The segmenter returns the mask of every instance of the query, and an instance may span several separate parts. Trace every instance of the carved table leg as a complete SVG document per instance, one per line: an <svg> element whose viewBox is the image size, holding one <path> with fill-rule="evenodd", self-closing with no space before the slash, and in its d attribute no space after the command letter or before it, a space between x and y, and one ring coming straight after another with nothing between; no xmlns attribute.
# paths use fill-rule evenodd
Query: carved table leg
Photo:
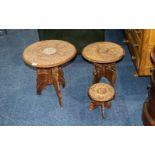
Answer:
<svg viewBox="0 0 155 155"><path fill-rule="evenodd" d="M62 97L60 89L59 80L59 68L57 67L53 67L52 70L52 78L54 87L56 91L56 95L57 94L60 106L62 106Z"/></svg>
<svg viewBox="0 0 155 155"><path fill-rule="evenodd" d="M103 120L104 117L104 107L107 107L106 104L105 105L106 102L92 101L91 102L89 106L89 110L92 111L98 107L100 106L101 108L101 116ZM111 101L107 102L108 103L109 105L110 102ZM108 108L110 108L109 106Z"/></svg>
<svg viewBox="0 0 155 155"><path fill-rule="evenodd" d="M59 81L63 88L65 87L65 84L64 75L63 71L61 67L59 67Z"/></svg>
<svg viewBox="0 0 155 155"><path fill-rule="evenodd" d="M113 85L113 88L116 80L117 75L116 74L116 67L115 63L109 63L111 64L105 65L105 72L104 76L108 78L107 79L111 82L112 87Z"/></svg>
<svg viewBox="0 0 155 155"><path fill-rule="evenodd" d="M110 82L113 87L114 87L114 86L116 79L116 67L115 63L104 64L94 63L93 79L93 84L98 83L100 80L102 76L106 77Z"/></svg>
<svg viewBox="0 0 155 155"><path fill-rule="evenodd" d="M53 67L51 68L47 68L43 69L37 68L37 80L36 78L37 86L37 94L40 95L42 90L48 85L54 84L53 85L56 91L56 95L57 94L60 106L62 106L62 98L60 88L60 83L64 88L65 84L64 75L62 70L61 67Z"/></svg>
<svg viewBox="0 0 155 155"><path fill-rule="evenodd" d="M98 83L103 75L102 74L102 64L94 63L93 77L93 84Z"/></svg>
<svg viewBox="0 0 155 155"><path fill-rule="evenodd" d="M94 101L92 101L89 105L89 110L92 111L98 107L99 106L98 102Z"/></svg>
<svg viewBox="0 0 155 155"><path fill-rule="evenodd" d="M104 103L102 103L101 106L101 116L103 120L104 118Z"/></svg>
<svg viewBox="0 0 155 155"><path fill-rule="evenodd" d="M41 69L37 68L37 78L36 76L37 80L36 78L37 88L37 94L40 95L42 90L49 84L52 84L52 80L51 77L52 79L51 75L50 77L51 69Z"/></svg>
<svg viewBox="0 0 155 155"><path fill-rule="evenodd" d="M110 107L111 109L111 102L109 101L105 102L104 101L104 106L109 109Z"/></svg>

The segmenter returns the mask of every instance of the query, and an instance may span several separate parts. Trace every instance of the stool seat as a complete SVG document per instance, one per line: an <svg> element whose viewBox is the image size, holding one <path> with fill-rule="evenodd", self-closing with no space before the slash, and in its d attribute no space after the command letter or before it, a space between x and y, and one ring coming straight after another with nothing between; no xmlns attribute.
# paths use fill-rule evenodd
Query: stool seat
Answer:
<svg viewBox="0 0 155 155"><path fill-rule="evenodd" d="M104 101L103 102L111 100L114 96L115 95L115 91L113 87L111 85L104 83L97 83L93 85L92 85L89 90L89 95L91 98L92 99L95 101L100 101L100 102Z"/></svg>
<svg viewBox="0 0 155 155"><path fill-rule="evenodd" d="M115 43L109 42L98 42L90 44L83 49L82 53L83 57L89 61L97 63L110 63L115 62L121 59L125 54L124 49L119 45Z"/></svg>

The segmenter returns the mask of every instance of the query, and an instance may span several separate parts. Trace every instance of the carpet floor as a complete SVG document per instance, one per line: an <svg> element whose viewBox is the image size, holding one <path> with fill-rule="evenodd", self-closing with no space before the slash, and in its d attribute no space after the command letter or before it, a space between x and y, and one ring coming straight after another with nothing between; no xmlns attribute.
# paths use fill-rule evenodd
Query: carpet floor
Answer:
<svg viewBox="0 0 155 155"><path fill-rule="evenodd" d="M62 126L118 126L138 126L143 125L141 118L143 103L147 95L147 89L146 89L150 79L147 77L143 77L137 78L132 75L135 70L128 48L123 42L123 38L124 38L122 30L105 30L105 40L115 42L123 46L125 50L125 56L117 65L116 96L112 103L111 109L105 109L105 119L101 120L100 109L96 109L92 112L88 111L88 107L90 100L87 94L88 89L92 81L92 72L93 66L82 58L79 54L74 60L63 67L66 84L66 88L62 89L63 105L62 109L59 106L56 94L54 90L53 86L49 86L44 90L40 96L36 95L35 69L28 67L30 66L25 65L22 59L22 54L25 47L38 40L38 35L37 30L8 30L8 34L0 37L0 125L5 125L14 126L22 125L29 126L27 125ZM101 81L107 81L103 77Z"/></svg>

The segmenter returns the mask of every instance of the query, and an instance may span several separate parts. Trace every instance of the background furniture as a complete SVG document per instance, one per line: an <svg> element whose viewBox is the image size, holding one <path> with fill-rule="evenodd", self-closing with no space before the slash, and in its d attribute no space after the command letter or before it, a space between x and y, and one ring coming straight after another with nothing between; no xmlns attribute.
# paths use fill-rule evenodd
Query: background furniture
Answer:
<svg viewBox="0 0 155 155"><path fill-rule="evenodd" d="M53 40L49 40L47 41L43 41L32 44L25 49L23 54L23 58L26 63L34 67L36 67L37 71L37 94L40 95L42 90L43 89L48 85L54 84L53 85L56 91L56 93L58 97L60 106L62 106L62 98L60 89L60 85L65 86L65 82L62 68L61 67L63 64L71 60L76 54L76 48L71 44L65 41Z"/></svg>
<svg viewBox="0 0 155 155"><path fill-rule="evenodd" d="M99 82L102 76L104 76L109 80L113 87L116 79L116 65L115 63L123 57L125 53L123 48L117 44L110 42L97 42L95 43L90 44L83 49L82 54L85 59L91 62L93 62L94 66L93 77L93 84Z"/></svg>
<svg viewBox="0 0 155 155"><path fill-rule="evenodd" d="M143 111L143 124L146 125L154 125L155 127L155 49L154 47L154 51L151 52L151 56L153 63L154 66L151 79L152 79L151 82L151 86L149 92L148 97L145 102L144 104Z"/></svg>
<svg viewBox="0 0 155 155"><path fill-rule="evenodd" d="M135 76L146 76L151 75L151 73L150 71L152 67L152 64L150 58L150 53L153 48L154 45L155 47L155 30L153 29L127 29L125 30L124 30L126 38L125 42L128 44L129 48L132 58L134 64L135 64L137 71L135 74Z"/></svg>
<svg viewBox="0 0 155 155"><path fill-rule="evenodd" d="M7 34L7 30L5 29L0 29L0 36L3 36Z"/></svg>
<svg viewBox="0 0 155 155"><path fill-rule="evenodd" d="M76 46L78 54L80 54L83 48L88 44L99 41L103 41L104 39L104 30L100 29L39 29L38 32L39 32L39 36L40 40L44 40L55 39L68 41Z"/></svg>

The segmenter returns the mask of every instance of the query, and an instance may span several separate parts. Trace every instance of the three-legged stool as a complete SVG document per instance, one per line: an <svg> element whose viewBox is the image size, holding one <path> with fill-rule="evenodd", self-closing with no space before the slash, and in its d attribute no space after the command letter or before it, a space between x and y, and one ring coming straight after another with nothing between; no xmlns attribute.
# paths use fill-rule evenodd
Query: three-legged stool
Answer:
<svg viewBox="0 0 155 155"><path fill-rule="evenodd" d="M97 83L93 85L89 88L89 95L91 99L91 102L89 106L89 110L91 110L91 111L98 107L99 106L101 107L101 111L102 119L104 118L104 108L107 107L105 108L110 108L111 106L111 100L114 98L115 92L114 88L110 85L105 83Z"/></svg>

